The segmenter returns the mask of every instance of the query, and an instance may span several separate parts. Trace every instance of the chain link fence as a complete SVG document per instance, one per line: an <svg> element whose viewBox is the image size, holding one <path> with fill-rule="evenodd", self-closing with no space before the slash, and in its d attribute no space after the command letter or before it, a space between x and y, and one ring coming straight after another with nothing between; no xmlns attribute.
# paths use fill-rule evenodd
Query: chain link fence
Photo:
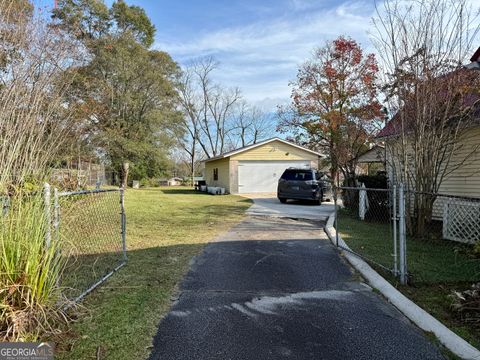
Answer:
<svg viewBox="0 0 480 360"><path fill-rule="evenodd" d="M398 254L395 237L397 236L394 218L395 197L391 189L378 189L362 187L334 187L336 202L338 207L336 225L338 231L348 247L338 245L344 250L354 253L376 267L395 274L398 272Z"/></svg>
<svg viewBox="0 0 480 360"><path fill-rule="evenodd" d="M67 298L75 302L79 301L87 294L103 282L126 263L126 220L124 206L124 189L91 190L68 192L60 192L56 189L50 192L50 187L46 184L45 191L46 212L51 225L51 230L46 239L47 246L53 237L59 241L62 256L66 257L66 265L62 276L61 285Z"/></svg>
<svg viewBox="0 0 480 360"><path fill-rule="evenodd" d="M362 187L341 187L335 188L337 210L336 227L338 232L347 245L344 250L352 252L361 257L375 267L400 278L400 282L416 286L447 284L471 283L480 281L480 198L464 197L445 194L430 194L411 191L403 191L403 186L399 185L388 189L374 189Z"/></svg>
<svg viewBox="0 0 480 360"><path fill-rule="evenodd" d="M480 198L455 196L447 194L434 194L411 191L405 191L405 211L408 276L408 282L413 285L421 285L459 283L466 282L470 283L480 281Z"/></svg>

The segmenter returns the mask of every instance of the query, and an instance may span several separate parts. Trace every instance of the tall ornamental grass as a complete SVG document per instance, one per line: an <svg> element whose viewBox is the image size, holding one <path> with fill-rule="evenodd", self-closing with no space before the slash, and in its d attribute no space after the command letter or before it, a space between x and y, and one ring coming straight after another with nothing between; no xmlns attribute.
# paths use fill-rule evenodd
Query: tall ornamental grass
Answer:
<svg viewBox="0 0 480 360"><path fill-rule="evenodd" d="M65 320L61 309L64 302L58 284L64 264L58 250L58 244L53 240L50 247L45 247L45 235L47 228L41 196L25 195L30 183L38 183L47 178L48 168L61 157L63 148L77 144L77 137L72 135L77 124L67 103L66 95L77 71L71 71L84 63L85 54L77 40L57 27L53 27L47 16L30 0L0 0L0 197L9 197L9 208L7 212L0 211L0 340L26 340L43 339L58 329L58 322Z"/></svg>
<svg viewBox="0 0 480 360"><path fill-rule="evenodd" d="M43 338L56 332L59 324L65 320L62 308L65 304L59 285L59 282L65 263L60 254L57 240L53 236L50 245L46 246L46 233L49 225L46 220L44 206L41 195L34 196L17 196L11 202L10 208L6 214L0 217L0 341L31 341Z"/></svg>

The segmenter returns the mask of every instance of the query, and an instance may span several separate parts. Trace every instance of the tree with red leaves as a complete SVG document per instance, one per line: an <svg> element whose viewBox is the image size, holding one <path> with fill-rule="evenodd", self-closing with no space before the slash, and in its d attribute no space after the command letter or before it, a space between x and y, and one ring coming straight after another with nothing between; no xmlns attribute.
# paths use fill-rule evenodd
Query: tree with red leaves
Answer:
<svg viewBox="0 0 480 360"><path fill-rule="evenodd" d="M292 104L288 109L279 108L280 117L279 130L285 133L293 133L298 141L322 150L328 155L331 166L331 175L334 180L340 174L353 183L355 179L356 158L364 151L374 131L378 126L382 117L382 108L377 99L377 79L378 67L374 54L364 54L362 49L355 40L341 36L332 42L328 42L314 52L314 56L299 68L296 81L292 82Z"/></svg>

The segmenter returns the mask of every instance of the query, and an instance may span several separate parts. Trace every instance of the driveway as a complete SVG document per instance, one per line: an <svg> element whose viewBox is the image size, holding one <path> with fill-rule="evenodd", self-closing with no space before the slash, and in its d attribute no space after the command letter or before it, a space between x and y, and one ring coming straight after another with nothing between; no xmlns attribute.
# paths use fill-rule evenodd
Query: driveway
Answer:
<svg viewBox="0 0 480 360"><path fill-rule="evenodd" d="M324 234L321 222L275 217L249 216L241 223L209 245L192 263L191 268L180 287L179 298L160 324L150 359L192 360L197 359L239 360L290 359L443 359L438 349L414 326L405 317L369 288L343 260Z"/></svg>
<svg viewBox="0 0 480 360"><path fill-rule="evenodd" d="M276 194L270 193L262 193L260 194L245 194L244 196L253 200L254 204L247 210L247 214L254 216L287 217L286 218L300 219L317 220L325 221L334 210L333 202L323 202L320 206L307 201L299 201L289 200L286 204L282 204L276 197Z"/></svg>

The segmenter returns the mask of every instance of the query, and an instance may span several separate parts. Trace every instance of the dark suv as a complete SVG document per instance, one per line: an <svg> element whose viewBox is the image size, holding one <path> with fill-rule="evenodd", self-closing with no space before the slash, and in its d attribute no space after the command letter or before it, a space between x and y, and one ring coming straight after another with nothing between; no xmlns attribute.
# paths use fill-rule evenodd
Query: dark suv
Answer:
<svg viewBox="0 0 480 360"><path fill-rule="evenodd" d="M288 199L297 199L312 200L319 205L323 200L325 185L321 178L324 174L312 169L306 169L290 168L285 170L278 182L277 196L281 203L286 203Z"/></svg>

